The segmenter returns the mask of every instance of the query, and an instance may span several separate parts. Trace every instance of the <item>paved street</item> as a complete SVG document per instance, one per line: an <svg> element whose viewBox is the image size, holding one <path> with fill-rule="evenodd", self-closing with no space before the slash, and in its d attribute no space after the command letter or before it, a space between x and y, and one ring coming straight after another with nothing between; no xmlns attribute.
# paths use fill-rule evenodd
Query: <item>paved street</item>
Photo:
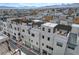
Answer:
<svg viewBox="0 0 79 59"><path fill-rule="evenodd" d="M29 50L27 50L29 49L22 46L21 47L21 51L25 53L27 55L35 55L35 53L34 53ZM15 41L14 43L11 39L10 42L10 43L13 48L16 49L18 47L15 45Z"/></svg>

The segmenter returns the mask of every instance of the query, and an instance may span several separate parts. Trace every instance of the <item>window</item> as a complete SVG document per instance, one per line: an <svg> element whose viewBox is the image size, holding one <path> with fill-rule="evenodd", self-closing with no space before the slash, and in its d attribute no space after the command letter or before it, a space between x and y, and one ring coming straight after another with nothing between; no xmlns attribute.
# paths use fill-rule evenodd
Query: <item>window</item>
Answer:
<svg viewBox="0 0 79 59"><path fill-rule="evenodd" d="M43 40L44 39L44 35L42 35Z"/></svg>
<svg viewBox="0 0 79 59"><path fill-rule="evenodd" d="M5 34L6 34L5 30L4 33Z"/></svg>
<svg viewBox="0 0 79 59"><path fill-rule="evenodd" d="M28 31L28 34L30 34L30 31Z"/></svg>
<svg viewBox="0 0 79 59"><path fill-rule="evenodd" d="M30 41L33 42L33 40Z"/></svg>
<svg viewBox="0 0 79 59"><path fill-rule="evenodd" d="M46 48L51 49L49 50L53 50L53 48L47 45L46 44Z"/></svg>
<svg viewBox="0 0 79 59"><path fill-rule="evenodd" d="M22 31L23 32L25 32L24 28Z"/></svg>
<svg viewBox="0 0 79 59"><path fill-rule="evenodd" d="M79 13L77 13L76 16L79 16Z"/></svg>
<svg viewBox="0 0 79 59"><path fill-rule="evenodd" d="M48 53L48 55L53 55L50 53Z"/></svg>
<svg viewBox="0 0 79 59"><path fill-rule="evenodd" d="M54 9L51 10L54 11Z"/></svg>
<svg viewBox="0 0 79 59"><path fill-rule="evenodd" d="M30 42L30 39L29 40Z"/></svg>
<svg viewBox="0 0 79 59"><path fill-rule="evenodd" d="M57 46L63 47L62 46L64 45L60 42L57 42Z"/></svg>
<svg viewBox="0 0 79 59"><path fill-rule="evenodd" d="M42 54L43 52L43 55L47 55L47 51L43 50Z"/></svg>
<svg viewBox="0 0 79 59"><path fill-rule="evenodd" d="M13 34L16 35L16 33Z"/></svg>
<svg viewBox="0 0 79 59"><path fill-rule="evenodd" d="M16 31L16 26L15 29Z"/></svg>
<svg viewBox="0 0 79 59"><path fill-rule="evenodd" d="M20 33L17 34L20 35Z"/></svg>
<svg viewBox="0 0 79 59"><path fill-rule="evenodd" d="M50 29L48 29L49 34L50 33Z"/></svg>
<svg viewBox="0 0 79 59"><path fill-rule="evenodd" d="M15 40L16 40L16 37L14 35L12 39Z"/></svg>
<svg viewBox="0 0 79 59"><path fill-rule="evenodd" d="M32 34L33 37L36 35Z"/></svg>
<svg viewBox="0 0 79 59"><path fill-rule="evenodd" d="M11 29L12 27L12 25L10 24Z"/></svg>
<svg viewBox="0 0 79 59"><path fill-rule="evenodd" d="M19 32L19 27L18 30Z"/></svg>
<svg viewBox="0 0 79 59"><path fill-rule="evenodd" d="M42 46L44 46L44 43L42 43Z"/></svg>
<svg viewBox="0 0 79 59"><path fill-rule="evenodd" d="M50 41L50 37L48 37L48 41Z"/></svg>
<svg viewBox="0 0 79 59"><path fill-rule="evenodd" d="M48 44L46 47L48 48Z"/></svg>
<svg viewBox="0 0 79 59"><path fill-rule="evenodd" d="M42 30L45 31L45 28L43 26Z"/></svg>
<svg viewBox="0 0 79 59"><path fill-rule="evenodd" d="M50 49L53 50L53 48Z"/></svg>
<svg viewBox="0 0 79 59"><path fill-rule="evenodd" d="M75 50L75 46L68 46L69 49Z"/></svg>
<svg viewBox="0 0 79 59"><path fill-rule="evenodd" d="M38 45L38 42L35 43Z"/></svg>
<svg viewBox="0 0 79 59"><path fill-rule="evenodd" d="M24 38L23 34L22 37L23 38Z"/></svg>

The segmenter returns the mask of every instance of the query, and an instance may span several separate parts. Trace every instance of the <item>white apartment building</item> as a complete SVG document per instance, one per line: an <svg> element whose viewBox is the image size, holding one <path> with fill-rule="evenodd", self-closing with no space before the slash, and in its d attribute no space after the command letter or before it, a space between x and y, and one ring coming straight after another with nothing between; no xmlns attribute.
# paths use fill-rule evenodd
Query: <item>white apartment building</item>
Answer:
<svg viewBox="0 0 79 59"><path fill-rule="evenodd" d="M41 39L40 41L41 33L40 31L41 27L40 29L41 24L42 24L44 23L40 20L33 20L32 23L33 21L32 26L32 28L30 30L30 38L31 48L38 52L40 52L40 43Z"/></svg>
<svg viewBox="0 0 79 59"><path fill-rule="evenodd" d="M36 28L32 28L30 31L30 38L29 39L31 44L31 48L38 52L40 52L40 38L41 32L40 34L40 29Z"/></svg>
<svg viewBox="0 0 79 59"><path fill-rule="evenodd" d="M59 24L59 25L52 23L46 23L42 25L41 28L41 42L40 47L41 45L40 49L41 47L41 54L49 54L58 55L62 55L67 54L65 55L71 54L69 55L75 54L79 54L78 50L79 52L79 25L77 24L73 24L70 26L71 25L67 25Z"/></svg>
<svg viewBox="0 0 79 59"><path fill-rule="evenodd" d="M76 24L72 24L72 26L66 25L68 24L57 25L59 24L53 23L48 22L43 24L43 22L39 20L34 20L30 23L25 21L25 22L22 21L18 23L17 19L14 19L10 21L8 19L7 22L3 22L3 24L7 25L3 27L4 34L8 35L9 37L10 35L10 39L19 40L19 39L22 40L22 41L26 46L27 47L31 48L33 50L39 52L37 53L52 55L61 55L68 54L66 55L71 54L79 54L79 52L77 52L79 48L79 41L78 39L79 35L78 31L79 33L79 26ZM71 38L72 35L74 39ZM70 44L73 43L72 45ZM71 28L72 27L72 30ZM73 33L75 34L72 34ZM76 36L78 37L75 37Z"/></svg>
<svg viewBox="0 0 79 59"><path fill-rule="evenodd" d="M41 43L40 44L41 48L40 46L41 50L41 54L53 54L53 42L54 44L53 35L53 31L54 27L58 24L52 23L46 23L42 25L41 26Z"/></svg>
<svg viewBox="0 0 79 59"><path fill-rule="evenodd" d="M21 35L20 39L21 38L23 42L26 46L31 47L30 38L30 30L32 27L31 23L27 25L25 24L24 26L22 22L21 28L20 35L21 33L20 37Z"/></svg>
<svg viewBox="0 0 79 59"><path fill-rule="evenodd" d="M70 31L71 31L72 27L68 25L58 24L54 29L54 42L53 46L54 50L53 48L53 54L56 55L64 55L67 44Z"/></svg>
<svg viewBox="0 0 79 59"><path fill-rule="evenodd" d="M27 16L26 18L30 20L32 22L30 22L27 20L22 19L18 18L15 18L5 19L2 21L1 22L3 25L0 26L3 28L3 33L9 36L9 39L14 39L12 40L18 41L22 40L22 41L26 46L27 47L31 48L31 49L40 53L43 54L48 55L46 54L51 55L62 55L66 54L64 55L73 54L79 54L78 50L79 52L79 25L77 24L70 24L72 23L71 20L72 22L74 17L72 16L75 15L75 11L70 17L68 14L68 10L70 9L65 10L63 14L63 12L60 12L61 10L60 8L60 11L57 9L53 9L55 10L53 12L57 12L54 15L52 14L54 16L54 20L52 20L52 23L50 22L45 23L39 20L34 20L36 18L35 16ZM38 15L39 17L37 17L38 18L40 17L41 18L43 17L41 16L49 15L49 11L51 14L52 12L52 10L48 10L44 12L45 13L39 12ZM78 9L77 12L78 14ZM67 11L67 15L66 13ZM33 21L32 19L33 18Z"/></svg>

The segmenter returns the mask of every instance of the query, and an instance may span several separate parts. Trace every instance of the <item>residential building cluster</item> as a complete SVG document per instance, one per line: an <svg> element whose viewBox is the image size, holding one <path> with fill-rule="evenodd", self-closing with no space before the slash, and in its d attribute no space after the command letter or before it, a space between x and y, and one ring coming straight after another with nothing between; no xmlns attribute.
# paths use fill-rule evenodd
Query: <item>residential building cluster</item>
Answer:
<svg viewBox="0 0 79 59"><path fill-rule="evenodd" d="M50 9L50 8L48 9L39 9L31 10L33 11L29 13L31 14L26 16L20 17L16 17L12 18L10 17L8 18L4 17L6 18L2 17L0 20L0 24L1 24L0 26L3 33L9 37L9 40L13 40L17 42L17 41L20 42L21 40L22 44L23 44L27 47L31 49L28 50L32 50L34 51L38 54L47 55L73 55L79 54L79 8L56 8Z"/></svg>

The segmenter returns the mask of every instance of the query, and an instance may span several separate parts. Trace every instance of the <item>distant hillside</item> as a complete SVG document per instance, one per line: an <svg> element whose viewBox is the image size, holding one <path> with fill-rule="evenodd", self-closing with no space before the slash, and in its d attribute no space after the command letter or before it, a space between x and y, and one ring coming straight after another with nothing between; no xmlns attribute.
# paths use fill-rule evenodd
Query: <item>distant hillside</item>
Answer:
<svg viewBox="0 0 79 59"><path fill-rule="evenodd" d="M41 8L41 9L48 8L64 8L73 7L71 8L75 7L79 7L79 3L67 4L63 4L57 5L59 4L47 6L38 7L36 6L30 6L24 5L26 6L21 5L21 6L16 3L17 4L5 4L1 5L0 3L0 9L30 9ZM13 5L15 6L12 6Z"/></svg>
<svg viewBox="0 0 79 59"><path fill-rule="evenodd" d="M50 8L71 8L69 7L74 8L72 7L77 8L75 7L79 8L79 3L74 3L72 4L67 4L55 5L47 6L41 7L41 9Z"/></svg>
<svg viewBox="0 0 79 59"><path fill-rule="evenodd" d="M0 6L0 9L32 9L37 7L33 6L29 6L31 7L27 6L19 7L14 7L4 6Z"/></svg>

